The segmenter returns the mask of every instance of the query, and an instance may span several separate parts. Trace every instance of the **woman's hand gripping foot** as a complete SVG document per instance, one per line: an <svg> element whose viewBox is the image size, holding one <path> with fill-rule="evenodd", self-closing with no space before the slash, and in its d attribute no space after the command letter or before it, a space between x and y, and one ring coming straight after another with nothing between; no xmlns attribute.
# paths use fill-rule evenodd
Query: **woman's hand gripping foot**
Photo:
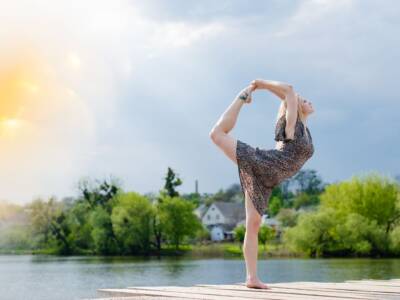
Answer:
<svg viewBox="0 0 400 300"><path fill-rule="evenodd" d="M252 100L252 92L257 88L256 84L252 83L250 85L245 88L241 91L239 93L237 96L237 98L238 98L244 102L248 104L250 104Z"/></svg>

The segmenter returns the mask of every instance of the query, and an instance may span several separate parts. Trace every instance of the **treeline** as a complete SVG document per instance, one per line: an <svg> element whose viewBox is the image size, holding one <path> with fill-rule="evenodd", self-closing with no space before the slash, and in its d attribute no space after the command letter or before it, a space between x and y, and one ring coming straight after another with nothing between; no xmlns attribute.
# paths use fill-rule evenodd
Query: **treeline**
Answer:
<svg viewBox="0 0 400 300"><path fill-rule="evenodd" d="M145 196L135 192L124 192L115 179L92 182L88 180L82 180L79 184L80 195L72 201L59 201L53 197L47 200L37 199L25 206L23 210L27 216L27 222L19 227L15 226L10 230L2 230L0 242L8 248L17 249L31 249L39 253L70 254L99 254L103 255L160 254L164 244L178 250L180 244L197 238L201 239L205 234L204 229L194 212L196 206L193 195L187 199L180 197L176 189L182 182L169 167L165 185L156 197Z"/></svg>
<svg viewBox="0 0 400 300"><path fill-rule="evenodd" d="M0 249L30 249L35 253L122 255L177 253L182 244L196 245L200 242L207 242L210 238L209 232L202 224L195 211L201 203L208 206L217 201L237 202L242 203L244 199L240 184L236 183L213 194L202 193L181 194L176 190L183 181L168 167L164 187L156 194L141 195L135 192L127 192L123 190L117 180L109 180L97 181L81 180L79 184L79 194L76 198L59 200L53 197L49 199L36 199L23 207L9 204L5 210L0 201ZM275 218L280 224L278 228L262 225L259 234L259 244L265 245L271 242L295 253L313 257L334 256L370 256L377 257L400 256L400 186L396 180L374 173L363 176L354 176L350 180L328 184L323 182L315 170L303 169L294 176L273 189L266 212L270 218ZM234 229L239 255L245 232L245 227L238 226ZM11 225L3 220L9 220L11 216L24 217L25 221L18 220Z"/></svg>
<svg viewBox="0 0 400 300"><path fill-rule="evenodd" d="M285 245L295 251L300 251L311 257L328 256L370 256L377 257L400 256L400 190L399 183L391 178L374 173L361 176L354 176L350 180L329 185L320 196L320 203L315 210L299 214L294 226L286 228L283 238Z"/></svg>

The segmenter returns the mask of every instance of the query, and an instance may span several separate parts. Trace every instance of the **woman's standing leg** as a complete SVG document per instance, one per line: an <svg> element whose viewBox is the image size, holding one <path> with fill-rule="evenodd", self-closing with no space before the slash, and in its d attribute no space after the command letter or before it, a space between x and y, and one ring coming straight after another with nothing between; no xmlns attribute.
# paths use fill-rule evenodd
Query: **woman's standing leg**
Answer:
<svg viewBox="0 0 400 300"><path fill-rule="evenodd" d="M258 243L258 234L262 219L260 215L255 208L246 190L245 193L245 198L246 220L246 228L244 241L243 246L243 253L245 258L246 266L246 286L252 288L260 288L265 289L269 287L266 284L259 280L257 274Z"/></svg>

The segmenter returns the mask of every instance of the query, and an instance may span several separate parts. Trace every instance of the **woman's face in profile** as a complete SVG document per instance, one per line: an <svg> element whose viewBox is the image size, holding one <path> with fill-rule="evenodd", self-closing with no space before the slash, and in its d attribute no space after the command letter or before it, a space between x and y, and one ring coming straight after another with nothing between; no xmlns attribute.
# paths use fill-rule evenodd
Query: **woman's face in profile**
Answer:
<svg viewBox="0 0 400 300"><path fill-rule="evenodd" d="M298 98L301 103L302 109L304 114L309 115L314 112L314 109L311 102L308 100L299 95L298 94Z"/></svg>

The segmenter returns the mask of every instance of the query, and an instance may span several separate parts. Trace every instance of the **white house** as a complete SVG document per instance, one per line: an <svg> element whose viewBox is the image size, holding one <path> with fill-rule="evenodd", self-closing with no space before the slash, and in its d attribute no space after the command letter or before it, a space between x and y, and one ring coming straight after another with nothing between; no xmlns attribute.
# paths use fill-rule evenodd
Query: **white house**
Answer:
<svg viewBox="0 0 400 300"><path fill-rule="evenodd" d="M211 240L216 241L227 239L231 239L233 235L232 229L236 226L237 222L245 217L245 209L244 204L240 203L223 202L219 201L212 204L210 206L204 213L201 218L203 224L210 232Z"/></svg>
<svg viewBox="0 0 400 300"><path fill-rule="evenodd" d="M207 209L206 205L204 204L200 204L194 211L195 215L200 219L202 219L202 217Z"/></svg>

